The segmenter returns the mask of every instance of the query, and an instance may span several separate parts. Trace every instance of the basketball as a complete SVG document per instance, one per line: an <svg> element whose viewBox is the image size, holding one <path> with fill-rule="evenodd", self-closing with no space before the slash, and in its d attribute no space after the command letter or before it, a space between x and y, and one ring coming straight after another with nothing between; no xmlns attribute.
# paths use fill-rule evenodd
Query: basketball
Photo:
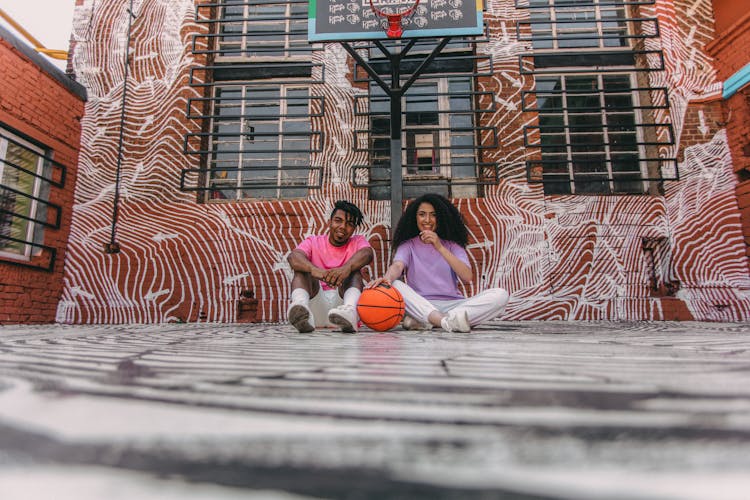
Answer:
<svg viewBox="0 0 750 500"><path fill-rule="evenodd" d="M370 328L377 331L384 331L392 329L402 321L405 313L405 307L403 299L399 291L389 285L381 284L374 288L363 290L358 303L357 311L361 321Z"/></svg>

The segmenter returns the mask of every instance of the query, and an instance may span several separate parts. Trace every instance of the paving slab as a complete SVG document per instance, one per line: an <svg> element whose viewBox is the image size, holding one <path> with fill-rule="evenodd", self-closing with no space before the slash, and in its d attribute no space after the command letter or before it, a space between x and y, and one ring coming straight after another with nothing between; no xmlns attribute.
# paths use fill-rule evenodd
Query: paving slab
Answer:
<svg viewBox="0 0 750 500"><path fill-rule="evenodd" d="M467 334L395 331L386 333L366 331L353 335L330 331L300 334L287 325L208 324L0 326L0 499L287 499L310 498L359 499L533 499L748 499L750 490L750 325L721 323L497 322Z"/></svg>

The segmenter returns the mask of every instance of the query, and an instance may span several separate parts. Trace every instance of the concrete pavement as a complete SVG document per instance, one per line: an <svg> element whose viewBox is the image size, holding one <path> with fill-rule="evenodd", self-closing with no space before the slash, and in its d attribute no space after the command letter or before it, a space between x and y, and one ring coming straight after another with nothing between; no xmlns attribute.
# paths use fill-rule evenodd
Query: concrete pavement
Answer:
<svg viewBox="0 0 750 500"><path fill-rule="evenodd" d="M177 324L122 326L0 326L0 499L153 499L316 498L371 499L391 498L750 499L750 325L718 323L619 323L497 322L469 334L403 332L345 334L329 331L303 335L286 325Z"/></svg>

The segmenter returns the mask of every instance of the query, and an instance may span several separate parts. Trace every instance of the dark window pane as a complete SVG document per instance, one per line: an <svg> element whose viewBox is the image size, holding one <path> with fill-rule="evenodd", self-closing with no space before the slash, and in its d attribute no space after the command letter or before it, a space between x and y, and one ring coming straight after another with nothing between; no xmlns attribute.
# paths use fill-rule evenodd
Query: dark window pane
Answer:
<svg viewBox="0 0 750 500"><path fill-rule="evenodd" d="M537 95L537 107L540 113L551 111L561 111L563 108L563 103L562 96L558 95Z"/></svg>
<svg viewBox="0 0 750 500"><path fill-rule="evenodd" d="M605 102L605 108L610 109L627 109L633 107L632 100L632 96L629 94L617 94L613 95L609 94L605 94L604 98Z"/></svg>
<svg viewBox="0 0 750 500"><path fill-rule="evenodd" d="M598 87L597 77L593 76L576 76L574 77L566 77L565 81L566 85L566 89L570 91L581 90L596 90Z"/></svg>
<svg viewBox="0 0 750 500"><path fill-rule="evenodd" d="M602 116L599 114L570 114L568 117L569 123L571 127L571 133L592 132L600 131L602 127Z"/></svg>
<svg viewBox="0 0 750 500"><path fill-rule="evenodd" d="M598 94L596 95L582 95L568 94L568 112L576 112L580 110L590 111L591 110L598 110L601 106Z"/></svg>

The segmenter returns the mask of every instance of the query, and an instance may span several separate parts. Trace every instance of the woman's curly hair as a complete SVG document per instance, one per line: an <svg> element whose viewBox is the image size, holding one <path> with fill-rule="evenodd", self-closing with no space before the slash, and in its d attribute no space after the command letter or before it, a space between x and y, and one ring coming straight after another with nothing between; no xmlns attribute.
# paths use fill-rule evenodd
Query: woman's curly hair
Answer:
<svg viewBox="0 0 750 500"><path fill-rule="evenodd" d="M446 198L438 194L428 193L417 198L409 204L398 222L394 235L393 245L394 251L404 242L419 235L416 214L421 203L429 203L435 208L437 223L436 233L443 240L453 241L464 247L468 242L468 232L463 219L457 208Z"/></svg>

